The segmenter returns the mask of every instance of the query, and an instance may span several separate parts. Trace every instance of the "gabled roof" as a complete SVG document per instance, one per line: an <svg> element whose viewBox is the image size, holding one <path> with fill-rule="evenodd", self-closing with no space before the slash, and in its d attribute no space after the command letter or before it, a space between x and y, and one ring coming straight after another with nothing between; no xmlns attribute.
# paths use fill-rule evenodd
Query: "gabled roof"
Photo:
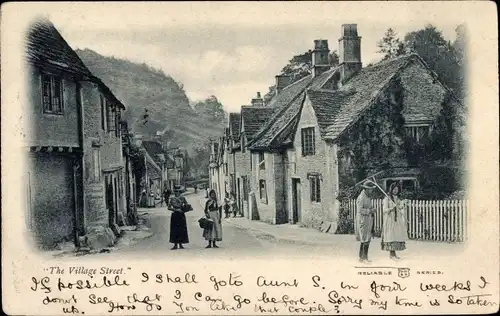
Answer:
<svg viewBox="0 0 500 316"><path fill-rule="evenodd" d="M322 118L322 111L324 111L326 106L325 101L316 102L316 106L320 111L320 116L323 126L323 131L322 136L326 139L336 139L350 126L355 123L365 109L367 109L377 98L380 93L387 85L403 69L413 61L420 61L420 58L414 54L410 54L386 61L381 62L372 66L366 67L347 81L339 90L329 94L331 98L328 106L335 108L328 111L337 111L335 117Z"/></svg>
<svg viewBox="0 0 500 316"><path fill-rule="evenodd" d="M260 129L274 112L275 108L259 106L242 106L241 111L241 116L242 124L241 128L245 127L244 128L245 133L247 140L251 140Z"/></svg>
<svg viewBox="0 0 500 316"><path fill-rule="evenodd" d="M77 54L69 45L51 22L45 18L37 18L29 26L25 42L26 45L25 56L26 61L39 68L50 73L60 74L65 73L75 77L78 80L89 80L98 84L105 95L114 103L123 108L125 107L101 80L93 75Z"/></svg>
<svg viewBox="0 0 500 316"><path fill-rule="evenodd" d="M252 149L257 149L276 148L289 145L290 140L292 139L295 132L295 128L302 106L306 89L310 87L317 88L321 87L337 72L337 68L329 70L314 78L309 75L283 89L277 96L272 99L269 105L277 108L271 117L264 125L249 144Z"/></svg>
<svg viewBox="0 0 500 316"><path fill-rule="evenodd" d="M27 61L44 69L59 72L64 72L83 77L88 79L94 77L90 71L72 48L68 44L50 21L44 18L39 18L30 24L26 38L26 56Z"/></svg>
<svg viewBox="0 0 500 316"><path fill-rule="evenodd" d="M163 149L160 143L156 141L144 141L143 140L142 145L147 152L149 156L153 159L156 164L160 166L163 164L159 155L163 155L167 164L167 168L171 165L175 163L172 158L168 156L166 152Z"/></svg>
<svg viewBox="0 0 500 316"><path fill-rule="evenodd" d="M320 130L321 136L325 135L326 131L331 125L335 123L335 120L339 112L340 108L341 101L346 99L353 95L352 91L343 91L321 90L315 90L309 89L306 93L309 100L314 111L318 124Z"/></svg>
<svg viewBox="0 0 500 316"><path fill-rule="evenodd" d="M229 121L230 135L233 140L236 141L239 139L240 127L241 114L239 113L230 113L229 116Z"/></svg>

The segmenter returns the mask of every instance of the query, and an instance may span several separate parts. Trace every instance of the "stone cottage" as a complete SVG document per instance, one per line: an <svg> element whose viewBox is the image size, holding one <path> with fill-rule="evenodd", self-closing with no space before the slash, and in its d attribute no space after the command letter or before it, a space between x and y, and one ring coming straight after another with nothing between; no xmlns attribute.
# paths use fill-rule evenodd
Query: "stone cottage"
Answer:
<svg viewBox="0 0 500 316"><path fill-rule="evenodd" d="M258 153L266 169L254 174L253 187L261 198L256 207L260 219L273 223L298 222L309 227L320 227L323 222L336 223L339 209L338 196L357 182L373 172L383 171L382 180L383 185L388 185L390 181L403 180L403 190L410 190L418 186L419 165L409 160L408 143L417 144L429 136L434 122L439 114L448 91L437 79L435 74L429 70L421 58L413 54L382 62L363 68L361 63L360 38L355 24L342 25L342 34L339 40L340 64L332 70L327 67L328 44L325 39L315 41L312 74L285 88L270 102L279 108L250 145L251 150Z"/></svg>
<svg viewBox="0 0 500 316"><path fill-rule="evenodd" d="M247 145L252 153L253 161L252 165L259 166L252 170L251 183L251 188L256 197L256 202L252 207L253 218L274 224L281 224L295 221L289 215L290 204L288 200L290 196L288 179L296 167L294 140L300 112L307 89L311 88L320 89L330 84L337 76L336 72L330 68L328 60L328 42L324 40L314 40L313 65L311 74L291 84L289 76L283 75L276 76L276 94L266 107L274 108L272 114Z"/></svg>
<svg viewBox="0 0 500 316"><path fill-rule="evenodd" d="M30 148L28 168L26 177L27 199L27 227L32 231L37 243L45 247L50 247L62 241L72 239L77 246L86 243L93 247L110 246L120 232L117 224L118 214L124 212L126 208L123 181L125 172L124 167L121 137L120 119L124 106L101 80L93 75L62 37L52 23L45 19L38 19L31 24L26 35L26 54L28 77L27 93L29 102L26 106L25 118L31 127L25 145Z"/></svg>

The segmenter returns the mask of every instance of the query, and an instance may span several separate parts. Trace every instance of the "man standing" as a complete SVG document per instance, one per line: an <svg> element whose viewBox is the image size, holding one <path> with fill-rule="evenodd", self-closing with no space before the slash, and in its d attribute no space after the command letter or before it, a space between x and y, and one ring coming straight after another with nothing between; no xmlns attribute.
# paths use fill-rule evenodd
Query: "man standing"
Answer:
<svg viewBox="0 0 500 316"><path fill-rule="evenodd" d="M372 262L368 258L368 251L370 243L372 236L372 230L374 222L374 214L375 210L372 206L370 197L373 189L373 187L363 184L363 189L356 201L357 208L356 221L357 232L356 233L356 239L360 241L359 261L368 263Z"/></svg>

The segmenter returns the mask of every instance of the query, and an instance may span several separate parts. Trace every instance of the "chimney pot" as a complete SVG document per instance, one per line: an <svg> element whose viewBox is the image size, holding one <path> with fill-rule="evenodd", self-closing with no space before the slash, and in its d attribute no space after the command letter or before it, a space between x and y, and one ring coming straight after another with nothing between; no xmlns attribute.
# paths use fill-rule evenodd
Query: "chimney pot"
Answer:
<svg viewBox="0 0 500 316"><path fill-rule="evenodd" d="M253 106L262 106L264 105L264 101L262 97L261 96L260 92L257 92L257 96L251 100L252 107Z"/></svg>
<svg viewBox="0 0 500 316"><path fill-rule="evenodd" d="M361 70L362 66L361 57L361 37L358 36L357 24L343 24L341 27L341 37L339 40L339 61L340 65L341 81L348 79L352 75Z"/></svg>
<svg viewBox="0 0 500 316"><path fill-rule="evenodd" d="M291 79L290 76L282 74L283 75L279 75L275 76L276 80L276 95L278 95L285 87L289 85Z"/></svg>
<svg viewBox="0 0 500 316"><path fill-rule="evenodd" d="M314 40L314 49L312 52L312 76L315 77L326 71L330 69L329 58L329 54L328 41L323 39Z"/></svg>

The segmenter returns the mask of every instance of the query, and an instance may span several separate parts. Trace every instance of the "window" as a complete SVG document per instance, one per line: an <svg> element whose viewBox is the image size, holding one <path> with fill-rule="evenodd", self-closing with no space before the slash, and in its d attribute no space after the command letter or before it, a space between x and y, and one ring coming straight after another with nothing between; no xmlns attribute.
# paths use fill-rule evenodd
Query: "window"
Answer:
<svg viewBox="0 0 500 316"><path fill-rule="evenodd" d="M315 153L315 140L314 127L309 127L311 128L304 128L301 130L302 150L302 154L303 156L314 155Z"/></svg>
<svg viewBox="0 0 500 316"><path fill-rule="evenodd" d="M260 199L263 203L267 204L267 196L266 185L266 181L264 180L260 180L259 183Z"/></svg>
<svg viewBox="0 0 500 316"><path fill-rule="evenodd" d="M114 106L111 103L107 102L106 101L106 105L107 117L108 117L107 122L108 132L114 132L116 127L115 124L116 117L115 110Z"/></svg>
<svg viewBox="0 0 500 316"><path fill-rule="evenodd" d="M57 77L43 74L42 77L42 95L43 109L44 113L57 114L63 114L63 88L62 79Z"/></svg>
<svg viewBox="0 0 500 316"><path fill-rule="evenodd" d="M430 129L430 125L419 125L417 126L407 126L405 127L406 135L418 143L420 143L429 135Z"/></svg>
<svg viewBox="0 0 500 316"><path fill-rule="evenodd" d="M107 109L105 99L103 95L100 95L100 99L101 115L101 126L104 131L106 131L107 126L106 122L107 116Z"/></svg>
<svg viewBox="0 0 500 316"><path fill-rule="evenodd" d="M93 176L93 180L96 181L100 181L101 179L101 173L100 160L100 156L99 149L95 148L93 150L93 172L94 170Z"/></svg>
<svg viewBox="0 0 500 316"><path fill-rule="evenodd" d="M321 186L320 181L321 183L320 175L314 174L312 175L308 175L310 184L310 196L311 202L321 202Z"/></svg>
<svg viewBox="0 0 500 316"><path fill-rule="evenodd" d="M388 178L390 179L385 179L385 190L389 190L391 184L395 182L400 182L400 190L412 192L416 190L418 186L418 183L416 178Z"/></svg>
<svg viewBox="0 0 500 316"><path fill-rule="evenodd" d="M259 169L264 170L265 170L265 157L263 152L259 152Z"/></svg>
<svg viewBox="0 0 500 316"><path fill-rule="evenodd" d="M120 127L121 113L119 108L117 107L116 107L115 124L115 135L116 137L120 137Z"/></svg>

